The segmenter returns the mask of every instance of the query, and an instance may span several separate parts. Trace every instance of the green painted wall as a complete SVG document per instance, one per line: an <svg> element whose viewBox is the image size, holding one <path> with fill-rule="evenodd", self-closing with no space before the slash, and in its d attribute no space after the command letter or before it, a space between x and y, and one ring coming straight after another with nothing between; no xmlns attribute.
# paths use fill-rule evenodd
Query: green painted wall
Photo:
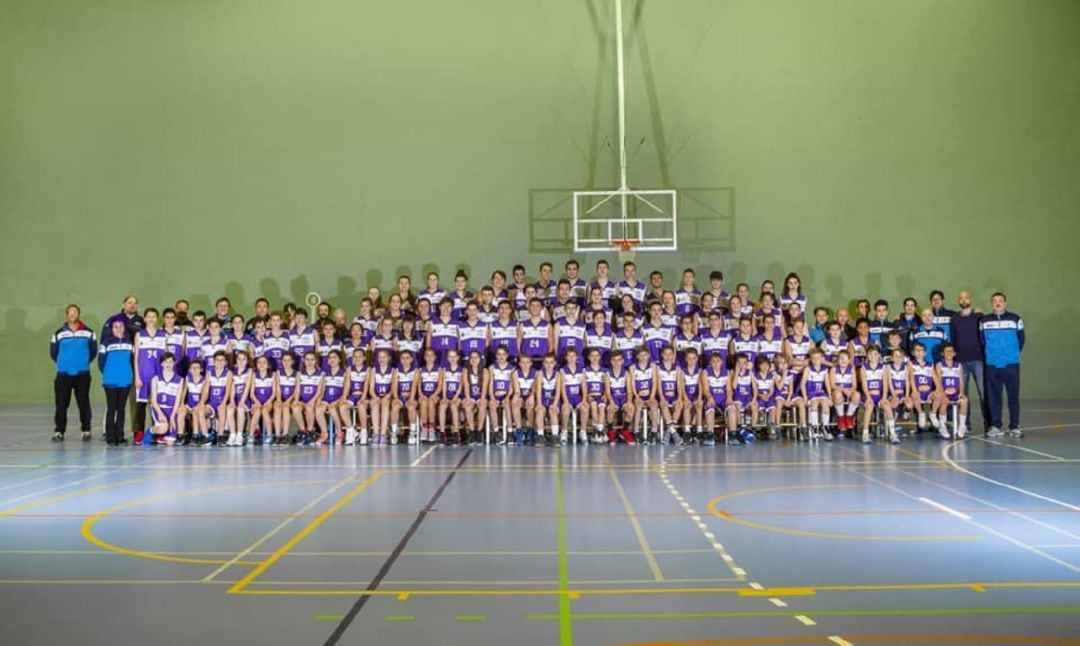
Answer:
<svg viewBox="0 0 1080 646"><path fill-rule="evenodd" d="M47 340L68 301L80 302L95 325L130 291L157 305L188 295L200 306L224 292L248 307L262 293L279 303L313 289L353 309L360 290L375 280L388 287L394 274L467 265L479 276L517 261L565 260L567 253L530 239L529 219L543 190L614 184L610 6L602 0L333 1L6 0L0 4L0 330L0 401L47 401L51 395ZM1055 341L1072 337L1079 312L1070 285L1080 274L1080 3L1061 1L812 1L628 0L632 185L713 188L727 239L681 254L639 255L639 264L674 273L685 265L722 268L735 280L779 279L789 268L801 271L813 303L837 305L863 295L893 297L970 287L981 303L996 289L1006 290L1031 332L1023 392L1032 397L1074 395L1080 345Z"/></svg>

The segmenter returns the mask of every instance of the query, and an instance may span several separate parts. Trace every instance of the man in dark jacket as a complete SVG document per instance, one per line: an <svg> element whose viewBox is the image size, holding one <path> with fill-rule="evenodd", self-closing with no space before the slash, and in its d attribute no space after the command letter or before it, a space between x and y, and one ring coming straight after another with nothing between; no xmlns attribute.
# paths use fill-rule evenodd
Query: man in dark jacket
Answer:
<svg viewBox="0 0 1080 646"><path fill-rule="evenodd" d="M973 382L975 390L978 394L983 423L984 433L989 429L989 416L987 407L982 343L979 327L981 313L973 308L970 291L964 290L959 293L958 300L959 311L951 314L950 336L957 352L957 359L962 365L964 376L963 392L971 399L972 391L968 386ZM970 417L972 408L969 404L968 413L967 428L972 428Z"/></svg>
<svg viewBox="0 0 1080 646"><path fill-rule="evenodd" d="M77 305L71 304L65 310L66 321L52 336L50 344L50 356L56 364L57 372L54 382L55 408L53 441L62 443L66 431L67 421L67 411L74 391L79 413L83 441L89 441L92 415L89 393L91 381L90 374L90 364L97 353L97 340L93 332L80 320L81 310Z"/></svg>
<svg viewBox="0 0 1080 646"><path fill-rule="evenodd" d="M122 320L125 324L126 334L129 341L134 341L135 335L146 326L142 317L138 312L139 301L137 296L133 295L127 295L123 301L122 306L122 310L118 313L108 318L103 325L99 338L103 338L109 334L111 330L113 321L118 320Z"/></svg>

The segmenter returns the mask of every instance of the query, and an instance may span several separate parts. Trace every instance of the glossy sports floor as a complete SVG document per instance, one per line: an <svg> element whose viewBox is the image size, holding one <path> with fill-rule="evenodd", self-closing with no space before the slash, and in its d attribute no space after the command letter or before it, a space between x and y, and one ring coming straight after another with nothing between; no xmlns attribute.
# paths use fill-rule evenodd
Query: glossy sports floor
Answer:
<svg viewBox="0 0 1080 646"><path fill-rule="evenodd" d="M436 448L418 447L327 449L274 448L210 449L157 447L108 449L99 441L50 444L50 412L44 408L0 408L0 639L6 644L500 644L741 644L1080 643L1080 401L1028 402L1024 440L908 438L900 445L760 443L741 447Z"/></svg>

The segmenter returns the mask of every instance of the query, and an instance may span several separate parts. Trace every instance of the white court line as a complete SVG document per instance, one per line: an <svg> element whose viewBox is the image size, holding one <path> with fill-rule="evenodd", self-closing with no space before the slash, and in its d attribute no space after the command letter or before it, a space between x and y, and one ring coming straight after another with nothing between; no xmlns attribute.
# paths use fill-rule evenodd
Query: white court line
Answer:
<svg viewBox="0 0 1080 646"><path fill-rule="evenodd" d="M410 465L410 467L415 467L437 448L438 448L438 444L431 447L420 456L414 461Z"/></svg>
<svg viewBox="0 0 1080 646"><path fill-rule="evenodd" d="M1059 549L1076 548L1080 548L1080 544L1046 544L1042 545L1035 545L1032 547L1047 549Z"/></svg>
<svg viewBox="0 0 1080 646"><path fill-rule="evenodd" d="M805 615L796 615L794 618L800 622L807 626L815 626L817 623Z"/></svg>
<svg viewBox="0 0 1080 646"><path fill-rule="evenodd" d="M943 460L956 470L983 481L1005 488L1012 490L1025 495L1061 506L1074 511L1080 511L1080 507L1054 498L1026 490L1022 488L987 477L964 468L949 456L951 449L961 442L953 441L942 448L942 456Z"/></svg>
<svg viewBox="0 0 1080 646"><path fill-rule="evenodd" d="M828 636L828 640L840 646L853 646L853 644L839 636Z"/></svg>
<svg viewBox="0 0 1080 646"><path fill-rule="evenodd" d="M776 606L781 608L788 607L788 604L782 600L778 598L771 598L768 600Z"/></svg>
<svg viewBox="0 0 1080 646"><path fill-rule="evenodd" d="M1045 457L1060 461L1065 461L1067 458L1035 450L1018 445L1005 443L976 436L972 438L983 442L1003 447L1010 448Z"/></svg>
<svg viewBox="0 0 1080 646"><path fill-rule="evenodd" d="M966 522L1010 543L1064 567L1075 573L1080 573L1080 567L1065 561L985 525L969 518ZM916 496L886 482L850 468L844 467L845 469L881 486L910 499L919 500Z"/></svg>
<svg viewBox="0 0 1080 646"><path fill-rule="evenodd" d="M30 498L40 497L45 494L64 489L108 476L120 471L124 471L139 467L142 464L152 461L164 453L160 453L151 458L123 466L109 467L109 465L103 465L102 468L109 469L101 473L78 480L73 481L46 489L38 490L32 493L0 501L0 507L6 507L12 503Z"/></svg>
<svg viewBox="0 0 1080 646"><path fill-rule="evenodd" d="M926 504L964 520L971 520L971 517L958 511L930 499L923 497L919 497L918 500Z"/></svg>
<svg viewBox="0 0 1080 646"><path fill-rule="evenodd" d="M901 474L926 483L954 494L960 497L968 499L1021 519L1080 542L1080 535L1058 527L1015 510L1009 509L995 503L964 492L914 473L900 470Z"/></svg>
<svg viewBox="0 0 1080 646"><path fill-rule="evenodd" d="M202 583L210 583L218 575L252 552L295 520L334 492L355 479L358 475L350 475L310 502L298 511L280 523L244 550L236 555L213 572L202 579Z"/></svg>

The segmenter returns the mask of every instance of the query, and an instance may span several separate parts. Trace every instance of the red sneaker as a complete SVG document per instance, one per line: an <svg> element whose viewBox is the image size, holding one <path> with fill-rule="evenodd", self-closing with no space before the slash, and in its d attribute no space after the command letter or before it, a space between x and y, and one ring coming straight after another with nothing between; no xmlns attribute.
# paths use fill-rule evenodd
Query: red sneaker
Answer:
<svg viewBox="0 0 1080 646"><path fill-rule="evenodd" d="M617 437L617 431L613 429L607 431L608 442L611 444L615 444Z"/></svg>
<svg viewBox="0 0 1080 646"><path fill-rule="evenodd" d="M623 429L619 432L619 436L627 445L634 445L636 442L635 438L632 432L627 429Z"/></svg>

